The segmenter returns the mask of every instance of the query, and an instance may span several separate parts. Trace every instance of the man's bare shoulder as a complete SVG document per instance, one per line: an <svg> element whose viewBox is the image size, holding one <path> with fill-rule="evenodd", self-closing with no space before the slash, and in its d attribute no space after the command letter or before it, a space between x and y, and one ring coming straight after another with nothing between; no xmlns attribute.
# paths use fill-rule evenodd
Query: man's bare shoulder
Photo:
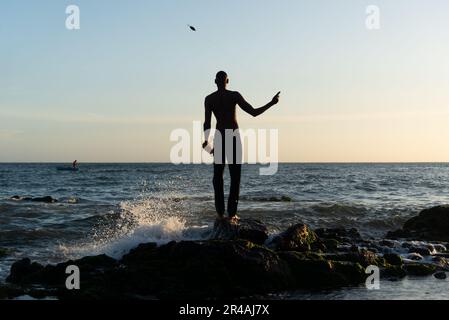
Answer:
<svg viewBox="0 0 449 320"><path fill-rule="evenodd" d="M241 94L237 91L229 91L232 96L236 98L240 98L241 96Z"/></svg>
<svg viewBox="0 0 449 320"><path fill-rule="evenodd" d="M239 100L241 96L241 94L237 91L233 91L227 90L226 93L228 96L229 97L230 97L235 100Z"/></svg>
<svg viewBox="0 0 449 320"><path fill-rule="evenodd" d="M217 91L214 92L206 96L205 100L210 100L214 98L215 96L216 98L217 92Z"/></svg>
<svg viewBox="0 0 449 320"><path fill-rule="evenodd" d="M211 103L222 98L223 96L223 92L220 92L216 91L206 96L205 100L207 104L208 103ZM240 92L227 90L224 94L228 96L234 98L232 99L239 100L241 96Z"/></svg>

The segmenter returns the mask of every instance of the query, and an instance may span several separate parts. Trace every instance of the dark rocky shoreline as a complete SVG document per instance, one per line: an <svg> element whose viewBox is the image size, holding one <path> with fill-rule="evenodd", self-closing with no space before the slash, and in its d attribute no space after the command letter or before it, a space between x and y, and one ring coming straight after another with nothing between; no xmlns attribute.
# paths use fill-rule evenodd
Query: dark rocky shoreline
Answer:
<svg viewBox="0 0 449 320"><path fill-rule="evenodd" d="M441 206L425 210L405 223L403 229L389 233L384 240L363 239L356 229L312 229L300 222L268 241L267 228L258 220L242 220L236 225L224 220L216 222L210 240L173 242L160 246L154 243L146 243L140 245L118 260L102 255L46 266L33 262L26 258L14 263L6 284L0 286L0 299L13 298L26 294L36 298L41 298L49 296L65 299L214 299L248 297L301 289L310 290L320 290L363 285L368 275L364 272L367 266L374 265L380 267L381 279L398 280L408 275L421 276L433 275L439 279L445 279L449 266L448 242L449 238L449 206ZM79 266L81 274L81 290L67 290L65 286L67 275L64 270L70 265ZM412 240L433 241L426 244ZM406 252L406 256L398 254L398 250Z"/></svg>

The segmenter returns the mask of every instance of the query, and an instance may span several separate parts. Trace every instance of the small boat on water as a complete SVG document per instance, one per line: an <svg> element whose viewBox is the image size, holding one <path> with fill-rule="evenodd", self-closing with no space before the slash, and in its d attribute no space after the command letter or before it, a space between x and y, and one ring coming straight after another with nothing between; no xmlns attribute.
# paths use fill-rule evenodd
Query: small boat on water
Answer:
<svg viewBox="0 0 449 320"><path fill-rule="evenodd" d="M74 160L71 166L60 166L56 168L59 171L71 171L75 172L79 170L77 166L78 162L76 159L75 162Z"/></svg>
<svg viewBox="0 0 449 320"><path fill-rule="evenodd" d="M75 171L73 172L79 171L79 168L67 167L57 167L56 169L59 171Z"/></svg>

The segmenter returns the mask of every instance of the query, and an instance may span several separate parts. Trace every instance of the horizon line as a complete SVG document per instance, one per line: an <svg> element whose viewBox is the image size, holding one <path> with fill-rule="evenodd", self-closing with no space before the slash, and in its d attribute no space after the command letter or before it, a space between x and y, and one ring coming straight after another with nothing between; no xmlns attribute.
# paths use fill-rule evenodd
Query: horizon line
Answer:
<svg viewBox="0 0 449 320"><path fill-rule="evenodd" d="M449 164L449 161L281 161L277 164ZM78 162L79 165L86 164L168 164L177 166L182 165L212 165L208 163L200 163L174 164L170 162L160 161L156 161L146 162L142 161L132 162L106 162L89 161L85 162ZM70 164L73 162L69 161L61 162L62 161L0 161L0 164ZM255 164L248 164L251 165L267 165L268 163L263 164L261 163L257 163ZM243 163L243 165L248 165L247 163Z"/></svg>

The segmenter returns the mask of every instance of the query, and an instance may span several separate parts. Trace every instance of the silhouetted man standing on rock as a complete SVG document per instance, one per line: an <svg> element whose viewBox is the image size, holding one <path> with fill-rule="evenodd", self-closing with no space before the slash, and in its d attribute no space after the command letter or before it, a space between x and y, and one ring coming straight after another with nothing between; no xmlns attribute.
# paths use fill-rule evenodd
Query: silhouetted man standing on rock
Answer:
<svg viewBox="0 0 449 320"><path fill-rule="evenodd" d="M217 120L216 131L214 138L214 148L212 152L214 155L214 172L213 183L215 195L215 204L216 210L220 218L224 218L225 210L223 180L224 169L227 159L231 178L230 192L228 200L227 212L230 219L234 220L238 219L237 214L237 209L239 198L242 156L242 148L236 115L236 106L238 105L246 112L255 117L263 113L271 107L279 102L279 98L280 92L273 97L272 101L262 107L255 109L243 98L241 94L235 91L230 91L225 88L229 82L228 75L223 71L219 71L216 76L215 82L218 88L217 91L207 96L205 100L205 116L204 129L206 138L202 148L208 147L208 136L211 125L212 112Z"/></svg>

